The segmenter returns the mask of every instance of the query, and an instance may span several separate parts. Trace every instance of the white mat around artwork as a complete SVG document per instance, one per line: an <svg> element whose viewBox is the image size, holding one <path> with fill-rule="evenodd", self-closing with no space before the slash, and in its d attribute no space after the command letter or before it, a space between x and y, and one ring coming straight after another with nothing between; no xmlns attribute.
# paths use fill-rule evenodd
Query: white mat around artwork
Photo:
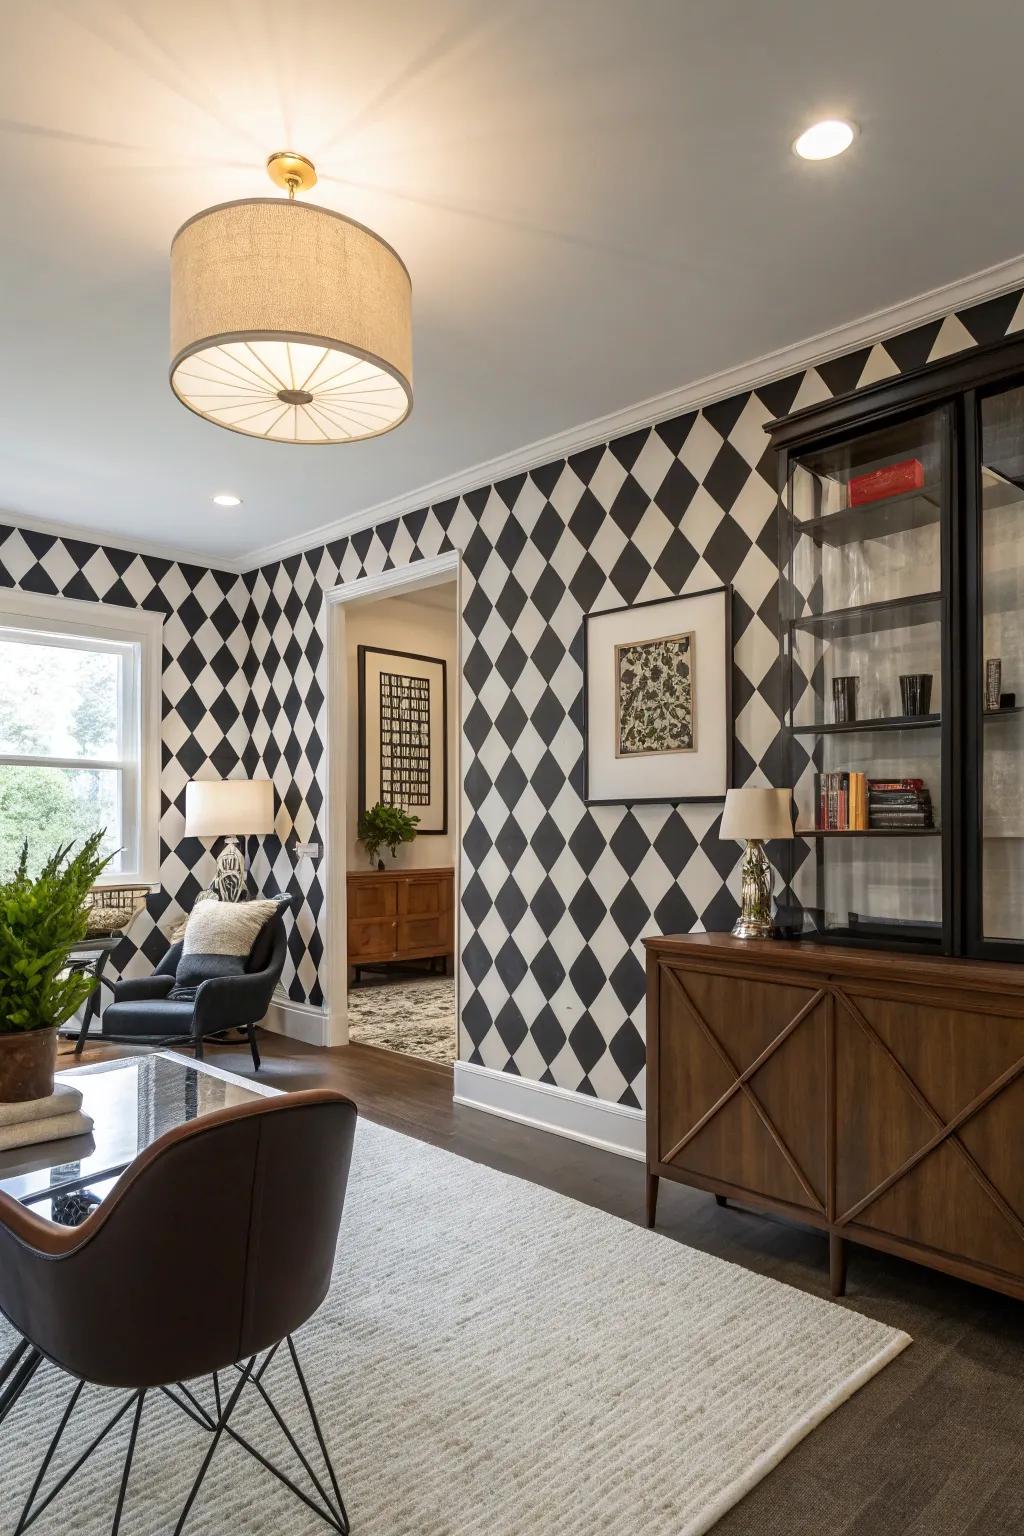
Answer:
<svg viewBox="0 0 1024 1536"><path fill-rule="evenodd" d="M357 1536L588 1536L698 1536L779 1462L809 1431L907 1346L909 1337L855 1313L746 1271L539 1188L364 1122L360 1129L333 1286L326 1304L298 1338ZM166 1536L203 1450L203 1436L165 1400L147 1401L124 1529L134 1536ZM325 1529L235 1445L219 1451L187 1532L297 1533ZM67 1395L66 1384L48 1367L4 1425L0 1529L12 1528L35 1466ZM108 1531L127 1434L127 1419L34 1529L87 1536ZM248 1405L238 1426L287 1464L265 1408ZM275 1362L268 1378L292 1424L301 1423L301 1402L284 1365ZM96 1391L78 1409L95 1431L115 1397Z"/></svg>

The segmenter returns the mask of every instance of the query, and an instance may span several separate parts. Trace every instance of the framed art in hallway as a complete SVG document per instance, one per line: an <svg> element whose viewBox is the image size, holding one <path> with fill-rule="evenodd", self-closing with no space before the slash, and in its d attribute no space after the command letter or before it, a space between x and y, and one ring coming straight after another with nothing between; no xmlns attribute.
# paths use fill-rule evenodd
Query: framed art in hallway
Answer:
<svg viewBox="0 0 1024 1536"><path fill-rule="evenodd" d="M446 665L444 659L360 645L358 655L359 814L377 803L399 806L418 819L417 835L444 835L448 829L447 686Z"/></svg>
<svg viewBox="0 0 1024 1536"><path fill-rule="evenodd" d="M732 588L726 586L584 615L584 797L587 804L715 802L724 798L732 778L731 639Z"/></svg>

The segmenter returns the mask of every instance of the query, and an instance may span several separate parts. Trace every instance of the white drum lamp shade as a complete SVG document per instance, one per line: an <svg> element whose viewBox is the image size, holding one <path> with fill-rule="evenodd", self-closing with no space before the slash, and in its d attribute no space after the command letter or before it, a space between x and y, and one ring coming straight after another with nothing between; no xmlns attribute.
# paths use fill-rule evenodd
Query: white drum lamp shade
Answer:
<svg viewBox="0 0 1024 1536"><path fill-rule="evenodd" d="M274 830L274 804L273 783L268 780L225 780L221 781L192 781L186 785L185 836L210 839L226 836L266 835Z"/></svg>
<svg viewBox="0 0 1024 1536"><path fill-rule="evenodd" d="M412 405L411 282L402 260L386 242L357 222L324 207L277 198L257 198L219 204L196 215L180 228L171 246L171 385L179 399L199 416L231 430L274 441L311 445L354 441L377 436L401 424Z"/></svg>
<svg viewBox="0 0 1024 1536"><path fill-rule="evenodd" d="M791 812L792 794L791 789L753 788L728 789L720 829L720 837L724 839L753 840L761 841L791 839L793 835Z"/></svg>

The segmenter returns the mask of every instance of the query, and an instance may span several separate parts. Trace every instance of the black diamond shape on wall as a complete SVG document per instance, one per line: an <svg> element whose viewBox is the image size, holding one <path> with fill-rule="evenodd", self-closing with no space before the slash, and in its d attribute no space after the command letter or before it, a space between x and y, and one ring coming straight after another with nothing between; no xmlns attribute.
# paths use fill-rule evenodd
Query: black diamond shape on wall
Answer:
<svg viewBox="0 0 1024 1536"><path fill-rule="evenodd" d="M744 459L730 443L725 442L716 456L705 479L705 488L724 512L729 512L746 484L751 472Z"/></svg>
<svg viewBox="0 0 1024 1536"><path fill-rule="evenodd" d="M604 1038L588 1012L584 1013L571 1028L568 1038L569 1044L585 1072L589 1073L602 1057L606 1049Z"/></svg>

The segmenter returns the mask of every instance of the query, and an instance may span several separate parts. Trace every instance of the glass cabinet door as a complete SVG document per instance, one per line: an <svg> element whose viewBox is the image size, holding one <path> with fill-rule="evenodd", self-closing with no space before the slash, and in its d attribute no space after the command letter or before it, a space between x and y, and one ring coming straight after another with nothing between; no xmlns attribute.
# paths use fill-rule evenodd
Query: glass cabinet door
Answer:
<svg viewBox="0 0 1024 1536"><path fill-rule="evenodd" d="M790 456L781 530L785 575L781 591L788 782L794 789L798 823L783 927L790 933L909 947L937 947L944 944L943 731L948 609L944 549L949 517L950 415L944 408Z"/></svg>
<svg viewBox="0 0 1024 1536"><path fill-rule="evenodd" d="M983 398L980 409L980 487L978 521L979 637L978 676L969 695L980 718L980 938L984 941L1024 941L1024 387L1015 387Z"/></svg>

